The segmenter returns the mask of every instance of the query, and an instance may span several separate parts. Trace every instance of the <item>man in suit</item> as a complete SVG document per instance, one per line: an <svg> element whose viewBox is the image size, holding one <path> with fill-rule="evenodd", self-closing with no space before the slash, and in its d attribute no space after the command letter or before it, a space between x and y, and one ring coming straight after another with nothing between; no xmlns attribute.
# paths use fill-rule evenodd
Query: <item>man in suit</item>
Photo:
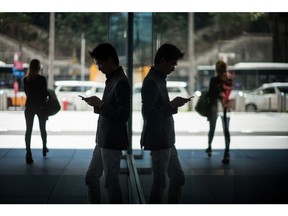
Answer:
<svg viewBox="0 0 288 216"><path fill-rule="evenodd" d="M150 70L143 82L141 93L142 99L142 114L144 122L141 138L141 147L144 147L144 150L151 150L152 163L153 181L150 196L150 203L161 203L162 201L163 193L166 186L166 174L168 173L170 180L169 186L168 203L179 203L181 192L181 188L184 184L185 180L185 176L180 163L175 145L175 135L173 114L177 113L179 107L190 101L190 98L177 97L170 101L166 85L166 79L167 75L174 71L175 67L177 64L178 60L182 58L184 54L175 46L171 44L163 44L158 50L155 56L154 65Z"/></svg>
<svg viewBox="0 0 288 216"><path fill-rule="evenodd" d="M94 150L90 164L86 173L85 179L88 191L89 203L101 203L100 184L100 179L104 169L105 179L105 185L110 203L122 203L122 195L119 181L120 165L122 150L127 150L129 141L128 138L128 129L127 125L131 110L130 109L131 88L127 78L121 66L119 66L119 59L115 49L110 43L104 43L97 46L90 54L101 72L107 76L106 84L102 100L96 96L92 96L84 99L88 104L94 107L94 113L99 114L97 131L96 134L96 146Z"/></svg>

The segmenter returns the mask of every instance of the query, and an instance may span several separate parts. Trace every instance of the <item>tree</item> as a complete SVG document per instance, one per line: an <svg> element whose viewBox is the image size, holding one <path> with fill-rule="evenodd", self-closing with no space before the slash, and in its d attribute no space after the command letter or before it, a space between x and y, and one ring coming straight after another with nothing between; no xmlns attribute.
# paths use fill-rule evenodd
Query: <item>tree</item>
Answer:
<svg viewBox="0 0 288 216"><path fill-rule="evenodd" d="M217 36L219 40L223 40L228 39L236 35L242 34L244 32L251 31L256 32L264 30L262 29L250 28L251 26L259 20L262 20L264 23L267 22L266 25L267 27L269 23L262 18L268 14L262 13L228 13L224 12L222 13L211 13L211 14L213 18L213 24L215 28L216 32L218 32ZM268 30L267 28L264 29Z"/></svg>

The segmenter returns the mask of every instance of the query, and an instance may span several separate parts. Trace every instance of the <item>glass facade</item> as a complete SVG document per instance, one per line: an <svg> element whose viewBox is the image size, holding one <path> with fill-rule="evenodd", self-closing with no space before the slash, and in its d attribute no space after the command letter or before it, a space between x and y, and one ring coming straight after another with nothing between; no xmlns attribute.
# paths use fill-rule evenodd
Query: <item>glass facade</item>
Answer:
<svg viewBox="0 0 288 216"><path fill-rule="evenodd" d="M137 87L138 83L142 82L149 69L152 64L153 54L153 22L152 13L111 13L109 16L109 41L116 49L118 53L119 57L120 63L124 68L130 81L133 88L133 99L132 108L133 112L140 112L141 108L141 93ZM130 132L142 131L142 118L135 119L135 115L132 114L130 125ZM140 136L133 136L132 144L135 145L130 147L139 149L140 145ZM132 125L139 125L134 122L140 122L140 128L133 128L132 130ZM128 49L129 47L128 44L133 44L132 48ZM133 31L134 32L129 35L129 31ZM131 62L129 67L129 57Z"/></svg>
<svg viewBox="0 0 288 216"><path fill-rule="evenodd" d="M133 26L130 27L133 29L133 38L128 38L128 13L112 13L109 17L109 41L116 49L118 53L121 65L125 67L125 71L127 71L128 45L128 40L132 40L133 46L133 83L140 82L143 80L143 73L147 72L146 67L152 65L153 54L152 47L153 43L152 26L152 13L133 13Z"/></svg>

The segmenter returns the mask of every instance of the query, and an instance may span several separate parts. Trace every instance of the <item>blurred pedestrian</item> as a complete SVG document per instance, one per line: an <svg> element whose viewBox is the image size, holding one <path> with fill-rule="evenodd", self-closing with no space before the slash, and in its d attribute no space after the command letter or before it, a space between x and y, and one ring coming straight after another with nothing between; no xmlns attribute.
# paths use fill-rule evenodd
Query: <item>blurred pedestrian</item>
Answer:
<svg viewBox="0 0 288 216"><path fill-rule="evenodd" d="M153 181L150 194L150 203L162 203L163 192L166 186L166 176L167 172L170 179L168 199L168 203L179 203L181 196L181 189L185 181L185 176L180 163L175 145L175 133L173 116L172 115L177 113L178 109L190 100L190 98L177 97L170 101L167 89L166 82L167 75L173 72L177 64L178 60L182 58L184 54L175 46L171 44L163 44L158 50L154 59L154 65L148 73L143 82L141 93L142 99L142 114L144 122L141 138L141 147L144 147L144 150L151 150L152 163Z"/></svg>
<svg viewBox="0 0 288 216"><path fill-rule="evenodd" d="M209 124L208 143L208 148L205 150L209 157L211 157L212 149L211 145L214 137L215 129L218 116L219 114L221 117L222 123L225 139L225 147L224 154L222 162L225 164L229 164L230 160L229 149L230 151L230 137L229 126L230 118L228 113L232 112L231 111L231 102L229 99L230 93L232 89L232 80L227 71L227 67L225 61L219 60L221 61L217 61L215 68L215 76L211 78L209 86L208 96L210 99L211 108L208 117Z"/></svg>
<svg viewBox="0 0 288 216"><path fill-rule="evenodd" d="M122 67L119 64L118 56L114 47L108 43L104 43L97 46L90 54L101 72L106 75L106 85L104 91L103 98L101 99L96 96L92 96L84 99L88 104L94 107L94 113L99 114L97 131L96 134L96 144L88 170L87 170L85 179L88 191L89 203L101 203L100 180L104 169L105 179L105 186L107 190L110 203L123 203L122 194L119 180L120 168L120 163L122 154L122 150L127 150L129 141L128 138L128 120L130 116L130 104L131 90L130 85Z"/></svg>
<svg viewBox="0 0 288 216"><path fill-rule="evenodd" d="M36 115L38 116L41 135L43 146L42 153L45 158L48 151L49 151L47 147L47 139L46 124L47 116L45 110L45 105L48 94L47 87L47 82L45 77L39 74L40 73L41 65L40 61L37 59L32 59L29 64L28 72L26 76L25 76L23 80L24 85L24 89L27 98L25 106L25 112L24 110L25 115L26 125L25 139L26 147L26 164L33 164L33 159L31 149L31 136L33 127L34 117Z"/></svg>

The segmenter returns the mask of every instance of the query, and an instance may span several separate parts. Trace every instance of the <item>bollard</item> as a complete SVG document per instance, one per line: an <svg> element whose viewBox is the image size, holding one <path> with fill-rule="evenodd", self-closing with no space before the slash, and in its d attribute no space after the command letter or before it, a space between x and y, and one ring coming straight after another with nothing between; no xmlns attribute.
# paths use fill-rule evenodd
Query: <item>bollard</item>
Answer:
<svg viewBox="0 0 288 216"><path fill-rule="evenodd" d="M288 111L286 109L287 106L286 105L286 94L282 92L279 94L278 95L278 112L284 112Z"/></svg>
<svg viewBox="0 0 288 216"><path fill-rule="evenodd" d="M268 107L269 112L271 112L271 96L269 96Z"/></svg>
<svg viewBox="0 0 288 216"><path fill-rule="evenodd" d="M283 93L283 111L286 112L288 111L287 108L287 94L285 93Z"/></svg>
<svg viewBox="0 0 288 216"><path fill-rule="evenodd" d="M286 112L286 94L283 92L281 92L281 112Z"/></svg>
<svg viewBox="0 0 288 216"><path fill-rule="evenodd" d="M242 92L238 92L240 93L236 96L235 101L235 111L240 112L244 112L245 110L245 100L244 96Z"/></svg>
<svg viewBox="0 0 288 216"><path fill-rule="evenodd" d="M7 102L7 94L4 90L0 90L0 110L6 110L8 109Z"/></svg>
<svg viewBox="0 0 288 216"><path fill-rule="evenodd" d="M278 94L278 112L282 112L282 98L281 94L282 93Z"/></svg>

